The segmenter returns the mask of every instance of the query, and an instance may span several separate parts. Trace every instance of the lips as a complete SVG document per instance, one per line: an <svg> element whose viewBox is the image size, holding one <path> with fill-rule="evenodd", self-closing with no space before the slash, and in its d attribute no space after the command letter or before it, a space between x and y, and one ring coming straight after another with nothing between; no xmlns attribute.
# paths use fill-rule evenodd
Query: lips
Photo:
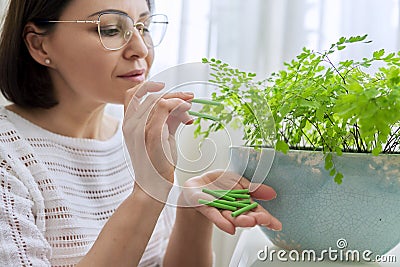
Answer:
<svg viewBox="0 0 400 267"><path fill-rule="evenodd" d="M117 76L120 78L134 82L141 82L145 80L145 70L143 69L139 69Z"/></svg>

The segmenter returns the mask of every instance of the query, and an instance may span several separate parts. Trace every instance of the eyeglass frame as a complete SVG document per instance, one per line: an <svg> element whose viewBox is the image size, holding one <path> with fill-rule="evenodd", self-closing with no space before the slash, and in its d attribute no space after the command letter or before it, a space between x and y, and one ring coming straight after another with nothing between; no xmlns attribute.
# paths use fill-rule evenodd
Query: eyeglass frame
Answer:
<svg viewBox="0 0 400 267"><path fill-rule="evenodd" d="M130 35L130 36L128 40L121 47L117 48L109 48L105 46L101 37L100 26L100 17L105 14L115 14L125 16L129 18L132 22L133 24L133 28L138 31L143 41L146 45L148 47L155 47L159 45L163 39L165 34L165 31L164 33L159 44L151 46L148 45L144 40L144 38L143 33L146 28L143 22L137 22L135 23L133 19L128 15L126 13L120 12L113 12L107 11L109 12L102 12L98 14L98 19L96 20L41 20L38 22L43 23L86 23L97 24L97 30L100 41L103 47L107 50L112 51L116 51L121 49L127 45L131 39L133 35L133 31L129 29ZM161 15L168 19L167 20L167 21L161 23L169 25L168 18L165 14L152 14L145 20L147 20L154 16ZM128 32L124 32L124 37L127 33ZM139 28L138 30L138 26L140 26Z"/></svg>

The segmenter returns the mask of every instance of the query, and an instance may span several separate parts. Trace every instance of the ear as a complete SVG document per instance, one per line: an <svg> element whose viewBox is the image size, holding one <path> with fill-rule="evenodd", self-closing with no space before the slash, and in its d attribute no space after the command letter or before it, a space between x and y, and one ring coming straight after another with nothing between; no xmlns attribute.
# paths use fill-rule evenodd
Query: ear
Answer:
<svg viewBox="0 0 400 267"><path fill-rule="evenodd" d="M49 57L45 47L45 43L47 36L43 31L43 30L37 27L34 23L30 22L29 21L24 28L23 34L25 43L29 52L33 59L39 63L40 64L48 66L49 65L45 63L48 61Z"/></svg>

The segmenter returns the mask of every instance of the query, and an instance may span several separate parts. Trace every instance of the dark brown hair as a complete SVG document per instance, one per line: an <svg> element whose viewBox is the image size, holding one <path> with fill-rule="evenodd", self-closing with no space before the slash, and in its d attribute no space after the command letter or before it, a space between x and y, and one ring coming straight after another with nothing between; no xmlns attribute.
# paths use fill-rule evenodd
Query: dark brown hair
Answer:
<svg viewBox="0 0 400 267"><path fill-rule="evenodd" d="M36 62L31 56L25 44L23 33L25 25L29 22L39 21L44 19L53 20L58 20L65 8L69 5L72 0L11 0L8 9L3 26L0 43L0 90L6 99L22 107L31 107L50 108L58 104L47 67ZM47 31L51 31L53 24L46 24L44 25L40 23L36 25ZM146 0L149 6L151 12L153 9L153 0Z"/></svg>

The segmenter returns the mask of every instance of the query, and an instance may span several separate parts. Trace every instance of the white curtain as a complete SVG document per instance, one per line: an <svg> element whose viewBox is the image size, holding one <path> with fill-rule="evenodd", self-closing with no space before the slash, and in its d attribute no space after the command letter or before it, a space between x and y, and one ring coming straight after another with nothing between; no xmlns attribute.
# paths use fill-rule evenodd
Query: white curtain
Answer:
<svg viewBox="0 0 400 267"><path fill-rule="evenodd" d="M0 19L3 15L3 12L8 2L8 0L0 0L0 11L1 9L0 14Z"/></svg>
<svg viewBox="0 0 400 267"><path fill-rule="evenodd" d="M389 51L398 51L400 46L399 11L399 0L249 0L245 1L237 0L156 0L157 11L167 13L171 22L165 42L157 49L158 57L155 66L158 70L178 64L187 62L200 61L202 57L217 57L236 67L257 72L262 79L271 72L282 68L284 62L290 60L296 56L304 46L312 49L323 50L342 36L359 35L368 34L373 43L368 45L344 51L343 56L351 55L357 57L369 55L371 51L383 48Z"/></svg>

